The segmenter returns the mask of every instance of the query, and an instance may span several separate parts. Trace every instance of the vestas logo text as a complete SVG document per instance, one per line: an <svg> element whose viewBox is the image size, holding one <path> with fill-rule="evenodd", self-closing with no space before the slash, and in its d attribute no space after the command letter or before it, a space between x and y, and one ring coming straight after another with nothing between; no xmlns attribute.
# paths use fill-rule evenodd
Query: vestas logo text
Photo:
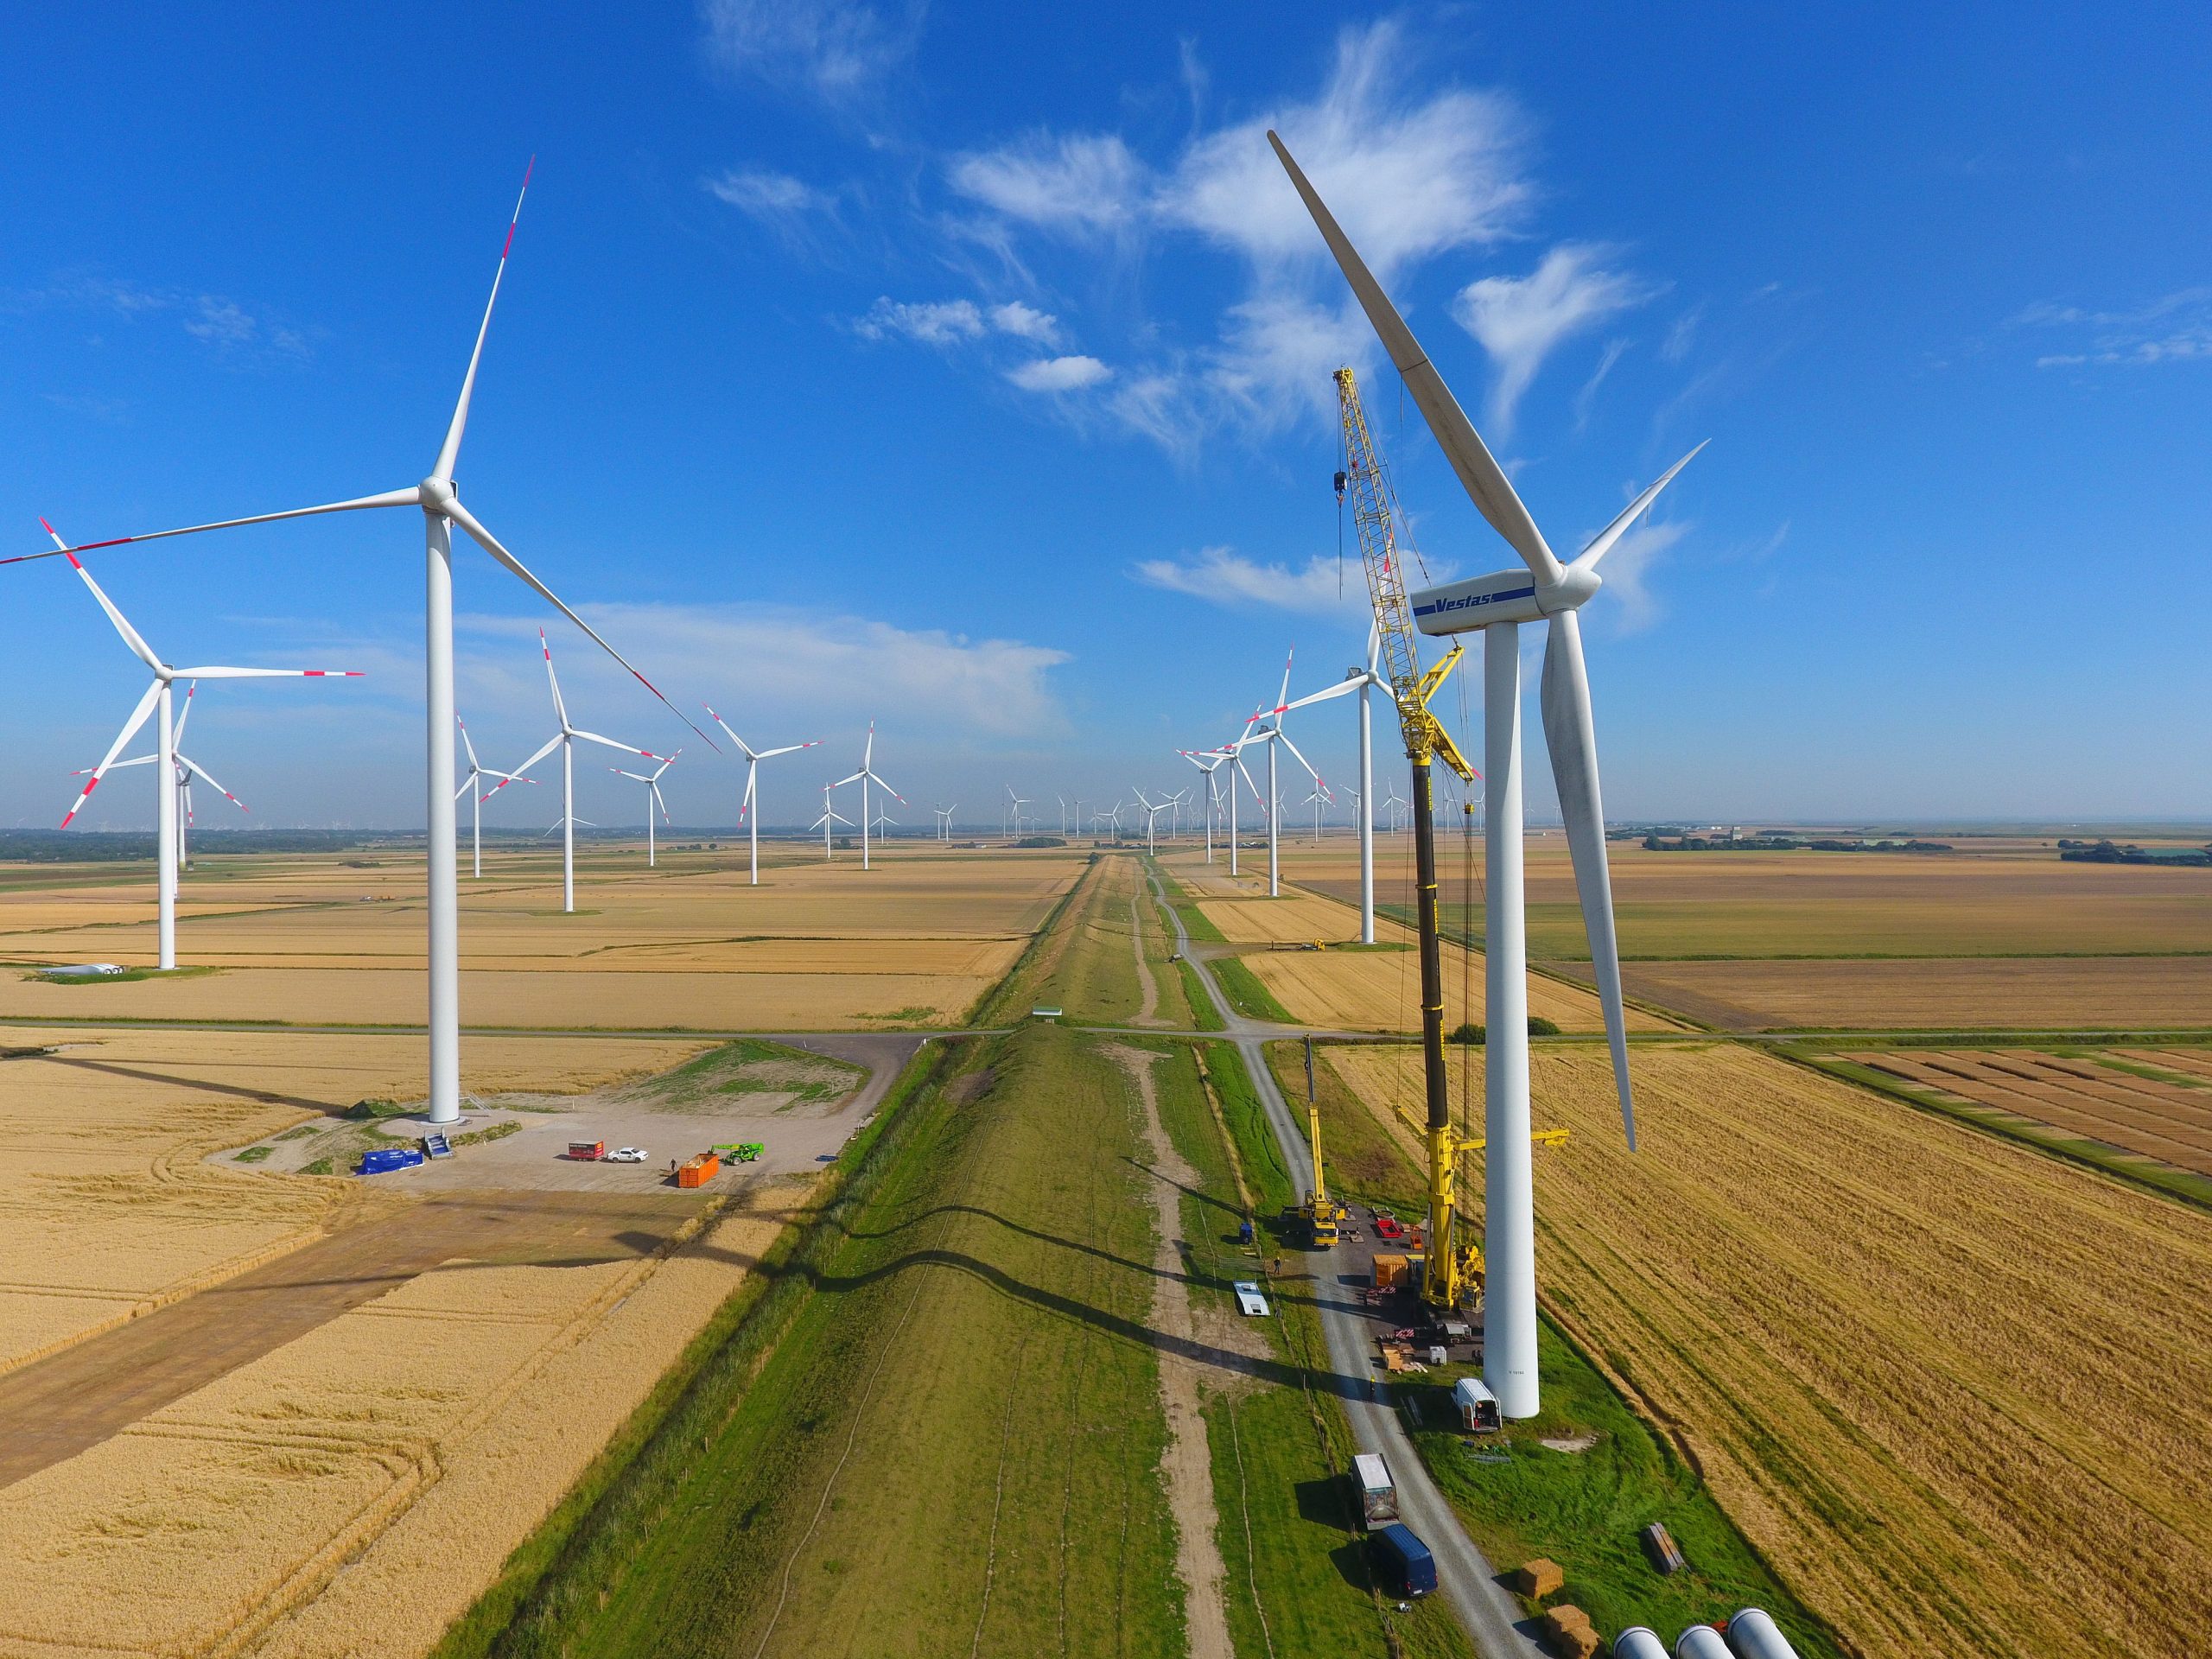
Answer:
<svg viewBox="0 0 2212 1659"><path fill-rule="evenodd" d="M1532 598L1535 590L1533 584L1524 588L1468 594L1440 599L1429 605L1414 607L1415 616L1427 616L1520 600Z"/></svg>

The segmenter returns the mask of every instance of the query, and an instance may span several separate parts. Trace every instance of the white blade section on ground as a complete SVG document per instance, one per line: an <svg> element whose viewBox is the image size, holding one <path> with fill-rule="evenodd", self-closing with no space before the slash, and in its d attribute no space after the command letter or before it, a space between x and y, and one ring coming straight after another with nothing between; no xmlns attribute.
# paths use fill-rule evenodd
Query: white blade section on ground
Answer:
<svg viewBox="0 0 2212 1659"><path fill-rule="evenodd" d="M1271 131L1268 138L1395 367L1471 499L1499 534L1520 554L1541 582L1556 582L1562 569L1512 486L1402 319L1277 136Z"/></svg>
<svg viewBox="0 0 2212 1659"><path fill-rule="evenodd" d="M159 701L163 682L156 678L149 687L105 757L92 770L91 779L59 826L65 829L73 818L124 747L153 713Z"/></svg>
<svg viewBox="0 0 2212 1659"><path fill-rule="evenodd" d="M1707 444L1700 442L1660 476L1575 557L1571 568L1580 571L1593 569L1632 524L1650 506L1658 495Z"/></svg>
<svg viewBox="0 0 2212 1659"><path fill-rule="evenodd" d="M1541 692L1541 716L1570 851L1611 1054L1624 1128L1630 1149L1635 1148L1636 1135L1627 1057L1624 1007L1591 703L1577 613L1569 611L1550 618Z"/></svg>

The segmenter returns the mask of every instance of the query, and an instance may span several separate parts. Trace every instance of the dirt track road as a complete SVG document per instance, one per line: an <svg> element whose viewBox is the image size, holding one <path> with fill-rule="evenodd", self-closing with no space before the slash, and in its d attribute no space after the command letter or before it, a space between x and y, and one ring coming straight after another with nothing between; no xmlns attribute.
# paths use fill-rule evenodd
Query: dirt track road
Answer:
<svg viewBox="0 0 2212 1659"><path fill-rule="evenodd" d="M702 1205L699 1197L673 1193L475 1192L444 1194L311 1243L277 1261L4 1376L0 1385L0 1487L69 1458L208 1382L445 1262L462 1257L493 1264L579 1265L649 1255L661 1249Z"/></svg>

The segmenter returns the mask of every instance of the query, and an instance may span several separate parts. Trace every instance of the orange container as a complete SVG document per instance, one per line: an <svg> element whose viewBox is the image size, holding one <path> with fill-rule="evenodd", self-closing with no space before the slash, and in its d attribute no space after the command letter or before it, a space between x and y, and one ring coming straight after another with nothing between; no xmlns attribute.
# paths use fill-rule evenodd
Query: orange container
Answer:
<svg viewBox="0 0 2212 1659"><path fill-rule="evenodd" d="M677 1173L677 1181L679 1187L694 1188L702 1185L719 1173L720 1160L715 1154L706 1153L694 1157L682 1165Z"/></svg>

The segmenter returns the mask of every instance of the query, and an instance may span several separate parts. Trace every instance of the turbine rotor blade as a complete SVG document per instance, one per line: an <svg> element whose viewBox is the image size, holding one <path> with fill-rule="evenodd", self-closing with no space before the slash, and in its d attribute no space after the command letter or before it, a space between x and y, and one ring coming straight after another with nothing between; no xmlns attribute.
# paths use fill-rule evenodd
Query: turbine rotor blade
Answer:
<svg viewBox="0 0 2212 1659"><path fill-rule="evenodd" d="M67 552L99 550L224 529L346 511L421 505L420 486L410 486L404 489L349 500L105 540L26 556L0 559L0 566L64 556Z"/></svg>
<svg viewBox="0 0 2212 1659"><path fill-rule="evenodd" d="M175 757L180 764L221 793L243 812L251 813L251 809L197 763L180 753Z"/></svg>
<svg viewBox="0 0 2212 1659"><path fill-rule="evenodd" d="M187 676L215 679L235 679L257 677L362 677L365 671L314 669L302 670L208 665L175 670L174 675L180 677Z"/></svg>
<svg viewBox="0 0 2212 1659"><path fill-rule="evenodd" d="M1711 440L1701 442L1663 474L1641 494L1574 558L1570 568L1576 570L1592 570L1637 519L1650 506L1658 495Z"/></svg>
<svg viewBox="0 0 2212 1659"><path fill-rule="evenodd" d="M450 481L464 433L482 351L530 180L534 168L534 154L526 168L525 177L513 213L455 409L432 474L433 478Z"/></svg>
<svg viewBox="0 0 2212 1659"><path fill-rule="evenodd" d="M1556 583L1563 570L1508 479L1407 325L1278 137L1271 130L1268 137L1353 291L1471 499L1499 534L1518 552L1541 584Z"/></svg>
<svg viewBox="0 0 2212 1659"><path fill-rule="evenodd" d="M466 729L465 722L456 714L456 724L460 731L471 767L475 770L480 770L480 764Z"/></svg>
<svg viewBox="0 0 2212 1659"><path fill-rule="evenodd" d="M1565 825L1616 1077L1618 1093L1628 1147L1635 1150L1636 1133L1625 1037L1624 1012L1589 689L1576 612L1567 611L1550 618L1540 696L1542 721Z"/></svg>
<svg viewBox="0 0 2212 1659"><path fill-rule="evenodd" d="M720 748L649 680L515 557L456 499L448 499L439 509L493 557L541 595L612 657L718 753Z"/></svg>
<svg viewBox="0 0 2212 1659"><path fill-rule="evenodd" d="M151 683L101 762L92 771L91 779L58 827L67 828L109 769L115 764L116 758L156 709L164 682L157 679ZM168 787L168 779L162 779L160 787Z"/></svg>
<svg viewBox="0 0 2212 1659"><path fill-rule="evenodd" d="M165 667L146 642L105 593L73 551L65 550L65 554L129 648L148 666L161 674ZM53 535L51 525L47 525L49 534Z"/></svg>

